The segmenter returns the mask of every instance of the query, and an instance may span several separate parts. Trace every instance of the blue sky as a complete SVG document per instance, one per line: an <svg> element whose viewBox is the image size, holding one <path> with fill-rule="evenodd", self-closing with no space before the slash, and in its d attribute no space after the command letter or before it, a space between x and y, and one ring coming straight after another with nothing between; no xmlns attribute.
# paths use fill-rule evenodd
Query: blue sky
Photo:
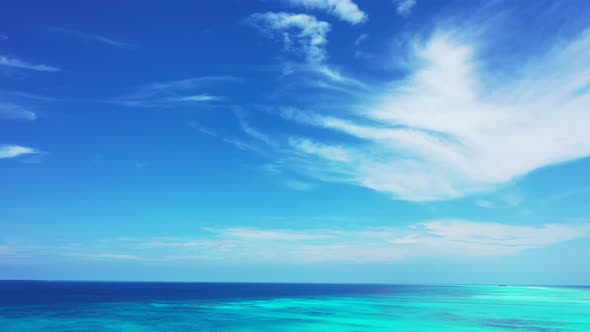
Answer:
<svg viewBox="0 0 590 332"><path fill-rule="evenodd" d="M590 280L590 129L590 36L589 3L585 1L533 1L318 0L228 1L104 1L100 3L7 1L0 16L0 279L37 279L460 283L588 284Z"/></svg>

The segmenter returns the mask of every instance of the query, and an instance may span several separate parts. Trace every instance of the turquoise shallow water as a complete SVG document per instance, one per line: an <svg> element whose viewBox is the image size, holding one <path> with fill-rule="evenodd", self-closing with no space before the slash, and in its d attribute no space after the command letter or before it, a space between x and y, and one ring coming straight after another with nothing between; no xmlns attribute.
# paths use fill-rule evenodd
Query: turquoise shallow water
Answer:
<svg viewBox="0 0 590 332"><path fill-rule="evenodd" d="M414 331L418 332L441 331L590 331L590 288L467 286L403 286L355 288L332 285L328 292L318 285L311 289L301 285L283 285L247 284L227 289L219 284L212 286L201 284L195 289L177 289L178 296L157 296L152 288L148 297L138 289L133 290L133 296L124 296L125 286L118 286L117 290L94 289L90 283L84 288L57 297L67 286L40 294L38 289L25 289L21 294L13 288L0 287L0 331ZM164 287L161 292L173 291Z"/></svg>

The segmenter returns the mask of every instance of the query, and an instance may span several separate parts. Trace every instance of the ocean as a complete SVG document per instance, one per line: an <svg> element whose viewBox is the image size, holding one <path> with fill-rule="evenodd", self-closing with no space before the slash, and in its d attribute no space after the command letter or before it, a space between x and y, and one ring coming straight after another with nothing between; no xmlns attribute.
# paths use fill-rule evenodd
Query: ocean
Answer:
<svg viewBox="0 0 590 332"><path fill-rule="evenodd" d="M441 331L544 331L590 331L590 287L467 286L379 285L244 283L175 283L153 282L82 282L0 281L0 331L414 331L418 332Z"/></svg>

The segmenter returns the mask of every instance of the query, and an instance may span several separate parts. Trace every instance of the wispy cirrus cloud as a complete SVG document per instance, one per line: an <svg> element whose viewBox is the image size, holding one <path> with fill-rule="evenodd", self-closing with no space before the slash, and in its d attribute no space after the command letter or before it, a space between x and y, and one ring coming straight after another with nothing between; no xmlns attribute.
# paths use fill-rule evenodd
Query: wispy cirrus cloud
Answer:
<svg viewBox="0 0 590 332"><path fill-rule="evenodd" d="M330 24L311 15L280 12L253 13L245 21L256 28L269 38L278 40L282 43L284 52L305 59L303 64L284 62L282 74L288 76L297 73L311 73L321 78L315 79L316 87L339 88L343 86L366 87L361 82L345 76L327 64L328 57L326 47L328 40L327 36L331 28Z"/></svg>
<svg viewBox="0 0 590 332"><path fill-rule="evenodd" d="M115 253L66 253L65 256L79 257L84 259L107 260L124 260L139 261L150 260L147 258L136 255L125 254Z"/></svg>
<svg viewBox="0 0 590 332"><path fill-rule="evenodd" d="M104 45L116 48L127 49L135 47L134 45L129 43L117 40L97 34L89 33L80 31L72 30L64 28L57 27L49 29L51 32L60 34L64 36L74 38L86 42L90 42Z"/></svg>
<svg viewBox="0 0 590 332"><path fill-rule="evenodd" d="M499 194L501 195L496 194L494 199L490 198L479 198L474 201L477 206L490 209L493 208L515 208L522 204L523 198L522 196L514 193L507 194Z"/></svg>
<svg viewBox="0 0 590 332"><path fill-rule="evenodd" d="M224 98L223 97L207 95L208 94L200 94L196 95L190 95L178 97L173 97L168 99L169 101L176 102L199 102L216 101L221 100Z"/></svg>
<svg viewBox="0 0 590 332"><path fill-rule="evenodd" d="M258 141L254 142L252 140L247 140L234 136L236 135L229 136L220 134L210 129L203 126L195 121L190 121L188 124L189 127L204 135L208 136L213 137L240 150L250 152L269 157L269 153L268 146L261 146ZM246 134L251 138L253 138L252 135L253 131L250 131L250 134ZM260 137L256 138L253 139L257 141Z"/></svg>
<svg viewBox="0 0 590 332"><path fill-rule="evenodd" d="M203 76L171 81L150 83L141 86L137 88L130 94L120 97L107 100L107 102L124 106L133 107L158 107L173 106L181 104L208 103L218 102L225 100L224 96L213 95L203 91L207 89L212 89L241 82L240 78L232 76Z"/></svg>
<svg viewBox="0 0 590 332"><path fill-rule="evenodd" d="M238 83L242 81L242 79L235 76L220 75L218 76L209 76L193 77L184 79L169 81L151 83L141 87L140 90L148 92L155 92L165 90L184 90L204 87L205 86L211 86L230 83Z"/></svg>
<svg viewBox="0 0 590 332"><path fill-rule="evenodd" d="M5 56L0 56L0 66L22 69L37 71L46 72L57 72L62 69L56 67L50 66L43 64L33 64L23 61L19 59Z"/></svg>
<svg viewBox="0 0 590 332"><path fill-rule="evenodd" d="M17 120L35 120L37 116L34 112L17 105L16 104L0 102L0 119Z"/></svg>
<svg viewBox="0 0 590 332"><path fill-rule="evenodd" d="M297 230L281 229L236 228L214 229L206 229L217 233L222 239L234 241L234 249L247 252L259 250L259 246L276 248L275 253L288 260L303 261L387 261L418 257L461 256L466 257L491 257L517 254L524 251L548 246L580 237L586 237L590 232L590 225L586 224L569 225L559 224L549 224L534 226L521 226L498 223L491 223L460 220L435 220L410 225L406 227L370 227L354 229L301 229ZM257 241L254 245L249 241Z"/></svg>
<svg viewBox="0 0 590 332"><path fill-rule="evenodd" d="M307 191L313 190L317 186L315 184L303 181L290 179L288 179L283 182L285 186L293 190L298 191L306 192Z"/></svg>
<svg viewBox="0 0 590 332"><path fill-rule="evenodd" d="M479 258L515 255L526 251L545 247L590 235L590 224L545 224L533 226L526 226L489 222L447 219L421 222L397 227L370 226L351 228L290 228L222 227L206 227L182 238L129 238L117 240L91 242L84 245L76 244L51 245L51 251L58 255L77 257L85 259L160 261L180 260L185 261L213 260L251 262L316 263L327 262L388 262L423 257L437 258L442 257L470 257ZM27 251L48 250L42 246L28 246ZM13 243L13 249L19 247ZM10 255L10 251L3 254Z"/></svg>
<svg viewBox="0 0 590 332"><path fill-rule="evenodd" d="M0 89L0 96L2 99L10 101L14 100L23 101L21 100L42 101L52 102L55 101L67 101L68 99L52 97L50 96L40 95L32 93L22 91L8 90L4 90Z"/></svg>
<svg viewBox="0 0 590 332"><path fill-rule="evenodd" d="M292 155L276 157L284 161L283 165L323 180L347 182L390 194L397 198L415 201L429 201L455 198L495 188L545 166L590 156L590 134L585 124L590 123L590 91L584 88L590 81L590 68L586 60L590 53L590 32L586 31L568 43L559 45L543 56L522 64L520 72L499 82L495 73L486 70L482 63L484 59L478 58L477 45L450 32L439 32L423 43L414 45L416 66L407 77L394 82L390 92L379 97L379 101L347 116L337 117L308 113L289 112L291 120L347 135L350 139L339 141L323 141L308 137L293 136L288 142L292 149Z"/></svg>
<svg viewBox="0 0 590 332"><path fill-rule="evenodd" d="M406 16L410 15L416 4L416 0L393 0L393 4L395 5L397 13L402 16Z"/></svg>
<svg viewBox="0 0 590 332"><path fill-rule="evenodd" d="M15 158L26 155L34 154L38 154L40 152L35 149L28 147L16 145L2 145L4 146L0 146L0 159L4 159Z"/></svg>
<svg viewBox="0 0 590 332"><path fill-rule="evenodd" d="M267 135L263 133L258 129L252 126L246 119L245 113L239 109L235 109L234 113L243 132L250 138L255 141L263 144L266 148L277 149L278 147L277 142L271 138Z"/></svg>
<svg viewBox="0 0 590 332"><path fill-rule="evenodd" d="M364 12L351 0L284 0L285 3L295 7L301 7L308 10L319 10L336 17L339 19L354 25L366 22L368 19L368 15Z"/></svg>
<svg viewBox="0 0 590 332"><path fill-rule="evenodd" d="M330 238L334 236L326 234L311 234L305 231L295 230L256 229L250 228L205 228L205 230L218 234L223 237L246 240L284 241L296 241L317 240Z"/></svg>
<svg viewBox="0 0 590 332"><path fill-rule="evenodd" d="M480 207L491 209L489 208L493 208L497 205L495 203L489 200L481 199L477 199L476 201L475 199L475 204Z"/></svg>

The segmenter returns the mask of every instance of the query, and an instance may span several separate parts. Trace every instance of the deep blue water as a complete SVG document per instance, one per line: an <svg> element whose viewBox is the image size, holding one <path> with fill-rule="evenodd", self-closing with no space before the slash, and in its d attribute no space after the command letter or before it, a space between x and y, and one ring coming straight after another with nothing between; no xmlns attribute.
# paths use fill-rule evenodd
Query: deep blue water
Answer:
<svg viewBox="0 0 590 332"><path fill-rule="evenodd" d="M301 284L293 283L220 283L198 282L98 282L82 281L78 282L64 281L0 281L0 304L5 306L16 305L79 304L97 302L156 301L260 299L284 297L367 296L389 295L397 293L427 293L440 296L464 295L469 291L465 286L453 285L449 286L366 284L313 284L305 283ZM590 289L590 286L570 286L565 288ZM549 286L555 288L561 286Z"/></svg>
<svg viewBox="0 0 590 332"><path fill-rule="evenodd" d="M0 331L405 331L413 332L463 331L467 332L488 331L540 331L545 332L590 331L590 287L466 286L303 284L121 282L53 282L31 281L0 281Z"/></svg>
<svg viewBox="0 0 590 332"><path fill-rule="evenodd" d="M37 305L80 304L97 302L160 301L173 301L196 300L204 301L254 299L262 299L287 297L347 296L389 294L400 292L416 292L421 290L416 286L412 287L396 285L354 284L331 284L257 283L213 283L169 282L85 282L49 281L0 281L0 305Z"/></svg>

